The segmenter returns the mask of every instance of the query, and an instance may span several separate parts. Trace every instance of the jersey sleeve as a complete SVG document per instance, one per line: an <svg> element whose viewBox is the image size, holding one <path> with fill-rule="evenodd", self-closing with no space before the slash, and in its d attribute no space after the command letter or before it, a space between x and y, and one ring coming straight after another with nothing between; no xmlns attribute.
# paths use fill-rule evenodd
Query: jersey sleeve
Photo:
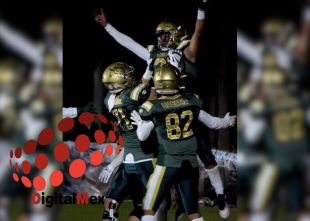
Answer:
<svg viewBox="0 0 310 221"><path fill-rule="evenodd" d="M198 95L194 94L188 94L187 96L193 106L194 106L196 114L197 114L198 117L200 110L202 110L203 103L201 99L200 99Z"/></svg>
<svg viewBox="0 0 310 221"><path fill-rule="evenodd" d="M130 100L135 103L139 104L143 104L148 98L150 94L151 90L151 87L149 85L139 84L131 91L130 96Z"/></svg>

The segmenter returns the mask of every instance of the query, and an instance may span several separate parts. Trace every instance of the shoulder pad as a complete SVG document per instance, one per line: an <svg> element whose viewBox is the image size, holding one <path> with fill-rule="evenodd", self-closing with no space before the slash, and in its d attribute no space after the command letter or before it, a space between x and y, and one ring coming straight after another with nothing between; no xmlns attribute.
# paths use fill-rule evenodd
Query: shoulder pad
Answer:
<svg viewBox="0 0 310 221"><path fill-rule="evenodd" d="M135 101L139 101L139 99L140 95L148 97L148 95L147 86L143 84L140 84L138 85L131 91L130 98L131 99Z"/></svg>
<svg viewBox="0 0 310 221"><path fill-rule="evenodd" d="M153 113L153 109L154 105L152 102L148 101L145 102L141 105L139 109L139 113L144 119L147 118L151 117L152 113Z"/></svg>
<svg viewBox="0 0 310 221"><path fill-rule="evenodd" d="M150 112L153 107L153 103L149 101L144 102L141 106L141 108L142 108L148 112Z"/></svg>

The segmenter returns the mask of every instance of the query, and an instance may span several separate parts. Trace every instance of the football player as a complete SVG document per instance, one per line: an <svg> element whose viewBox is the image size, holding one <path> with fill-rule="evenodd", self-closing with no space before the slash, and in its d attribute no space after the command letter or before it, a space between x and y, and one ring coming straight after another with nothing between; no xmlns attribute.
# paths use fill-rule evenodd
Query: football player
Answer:
<svg viewBox="0 0 310 221"><path fill-rule="evenodd" d="M137 136L142 141L147 139L153 129L155 129L159 144L159 151L155 169L148 182L147 187L147 191L143 201L144 216L142 217L142 221L154 221L154 215L164 197L169 192L171 185L176 185L180 193L184 209L190 220L199 221L204 220L199 213L198 208L198 181L199 175L197 159L197 142L193 127L199 121L210 128L215 129L226 128L235 124L236 120L236 116L230 116L228 114L223 118L213 117L202 110L201 102L195 95L188 93L179 93L178 76L178 71L171 65L165 64L156 71L154 77L154 83L156 91L159 95L158 99L151 101L146 101L138 111L133 111L131 115L131 119L134 125L137 125Z"/></svg>
<svg viewBox="0 0 310 221"><path fill-rule="evenodd" d="M250 208L252 213L250 217L250 221L265 221L274 220L268 210L272 204L272 200L279 196L279 187L284 185L288 187L289 206L294 213L293 215L298 217L293 220L309 220L309 215L303 213L303 174L303 158L309 149L309 141L307 135L307 127L306 117L309 110L309 101L299 99L288 91L287 86L287 75L283 70L276 66L264 70L261 84L263 96L253 101L251 105L251 113L245 125L244 134L247 142L254 144L260 142L264 149L265 157L266 158L257 176L253 194L251 198ZM292 189L295 194L290 194Z"/></svg>
<svg viewBox="0 0 310 221"><path fill-rule="evenodd" d="M112 170L121 163L121 166L114 177L111 187L107 194L105 202L105 210L102 219L105 221L112 220L117 221L118 217L117 210L121 202L130 194L133 200L134 208L129 217L129 221L135 221L139 220L143 214L142 205L142 200L146 190L147 181L154 168L154 154L149 150L145 150L141 145L136 133L137 127L130 122L130 113L138 109L141 104L146 101L150 93L150 87L143 84L136 85L134 78L134 68L125 63L120 62L116 62L107 67L103 74L102 81L109 92L106 97L104 102L107 109L113 116L120 128L121 133L124 138L124 147L116 159L106 168L104 168L99 178L101 180L108 179L107 172Z"/></svg>
<svg viewBox="0 0 310 221"><path fill-rule="evenodd" d="M145 48L136 42L131 38L116 30L107 20L102 9L101 10L101 14L96 16L96 21L100 23L111 36L120 44L147 62L148 66L142 78L142 82L146 84L151 80L154 72L163 65L168 63L179 69L181 88L183 92L194 91L193 85L197 75L196 61L197 59L202 33L204 26L206 4L207 0L198 1L197 2L198 8L197 17L194 34L192 35L191 40L187 40L181 33L180 29L170 22L166 21L161 22L157 27L155 33L158 40L157 45L152 45L149 49ZM199 147L198 154L205 166L211 182L216 192L218 199L219 215L223 218L227 218L230 213L229 208L225 201L224 189L223 184L216 161L209 147L206 146L203 137L198 130L197 134L199 142Z"/></svg>
<svg viewBox="0 0 310 221"><path fill-rule="evenodd" d="M102 9L100 14L96 16L95 20L103 26L108 33L120 44L147 62L150 67L145 73L142 80L145 83L149 82L152 77L153 69L167 63L169 63L177 68L186 70L185 72L195 76L196 74L196 70L190 70L195 68L194 62L195 63L197 59L198 51L200 45L201 37L204 25L206 0L197 0L198 9L195 30L190 40L186 40L186 36L182 36L182 32L180 31L180 27L176 27L173 23L166 21L160 22L156 29L155 34L158 40L157 45L151 45L147 49L128 36L125 35L117 30L108 22ZM182 65L180 63L182 59Z"/></svg>

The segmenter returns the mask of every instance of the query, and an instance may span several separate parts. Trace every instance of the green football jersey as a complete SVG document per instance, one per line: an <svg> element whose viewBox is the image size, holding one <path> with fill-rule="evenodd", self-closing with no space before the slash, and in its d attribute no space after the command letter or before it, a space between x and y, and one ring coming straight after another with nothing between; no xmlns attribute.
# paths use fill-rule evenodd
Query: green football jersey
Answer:
<svg viewBox="0 0 310 221"><path fill-rule="evenodd" d="M305 109L306 109L309 103L300 100L292 96L288 95L279 99L264 102L260 101L255 101L252 108L256 115L265 119L267 123L266 129L263 135L263 144L266 149L269 158L272 162L276 163L279 169L283 171L287 171L303 165L301 160L309 148L309 142L307 134L306 115Z"/></svg>
<svg viewBox="0 0 310 221"><path fill-rule="evenodd" d="M128 154L132 154L135 161L146 160L144 159L154 158L153 153L142 148L141 143L138 138L136 132L137 127L131 123L130 118L131 112L135 110L138 111L139 107L142 103L146 101L150 93L150 87L140 84L141 85L124 90L119 94L115 96L115 95L109 93L106 97L104 102L109 111L113 116L119 127L122 135L124 139L124 145L125 155L125 159Z"/></svg>
<svg viewBox="0 0 310 221"><path fill-rule="evenodd" d="M199 113L202 107L201 103L195 95L189 94L178 94L174 96L164 96L152 101L146 101L141 107L139 111L143 119L150 120L154 123L158 141L159 147L157 162L158 165L174 167L181 167L183 162L189 161L193 167L198 166L196 157L197 151L197 143L193 128L193 124L197 123Z"/></svg>
<svg viewBox="0 0 310 221"><path fill-rule="evenodd" d="M180 86L185 92L190 91L194 88L191 88L197 77L197 68L195 64L190 61L182 54L182 57L179 65L180 67L182 77L183 76L187 76L181 78ZM155 72L163 65L169 63L168 60L168 50L163 50L159 48L155 48L150 52L150 56L153 60L152 64L150 66L150 70Z"/></svg>

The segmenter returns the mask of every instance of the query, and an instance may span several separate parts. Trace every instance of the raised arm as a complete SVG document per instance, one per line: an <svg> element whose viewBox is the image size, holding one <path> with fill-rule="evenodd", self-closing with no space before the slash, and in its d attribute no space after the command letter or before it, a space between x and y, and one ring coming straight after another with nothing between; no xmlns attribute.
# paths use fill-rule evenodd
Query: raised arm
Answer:
<svg viewBox="0 0 310 221"><path fill-rule="evenodd" d="M118 43L132 52L142 59L146 61L147 61L150 55L147 49L138 43L128 36L120 32L107 22L107 20L103 11L103 9L100 9L100 14L95 17L96 21L101 24L101 26L105 28L105 29Z"/></svg>
<svg viewBox="0 0 310 221"><path fill-rule="evenodd" d="M13 29L7 25L4 21L0 20L0 40L3 44L5 46L24 58L25 59L36 65L40 65L42 62L42 57L40 52L38 48L35 43L19 32Z"/></svg>
<svg viewBox="0 0 310 221"><path fill-rule="evenodd" d="M259 65L262 63L262 59L261 52L256 48L254 43L249 40L246 36L239 31L237 33L237 51L238 55L249 62L254 65Z"/></svg>
<svg viewBox="0 0 310 221"><path fill-rule="evenodd" d="M201 110L198 117L199 121L206 125L208 128L213 129L222 129L234 126L236 123L236 116L229 116L229 113L226 114L224 118L215 117L202 110Z"/></svg>
<svg viewBox="0 0 310 221"><path fill-rule="evenodd" d="M205 14L204 7L207 1L208 0L200 0L202 1L201 4L198 5L198 10L197 17L194 34L192 36L189 46L184 49L184 56L189 60L194 63L196 62L198 53L198 50L200 46L200 43L204 25L205 21Z"/></svg>

